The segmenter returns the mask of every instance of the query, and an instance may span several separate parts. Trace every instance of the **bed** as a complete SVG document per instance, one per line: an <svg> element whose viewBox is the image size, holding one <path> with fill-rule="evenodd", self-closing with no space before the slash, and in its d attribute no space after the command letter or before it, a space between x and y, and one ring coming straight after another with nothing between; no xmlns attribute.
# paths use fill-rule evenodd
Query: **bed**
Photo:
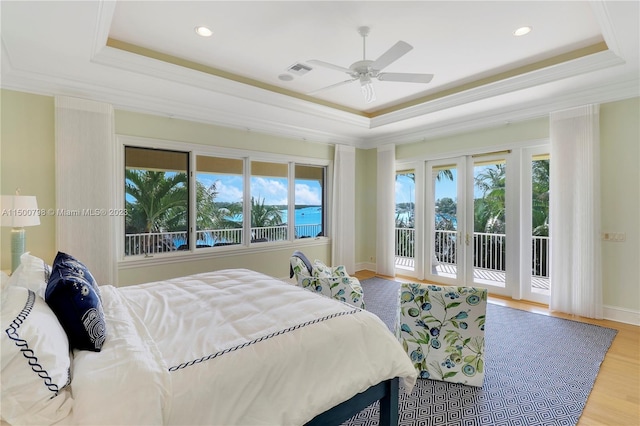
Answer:
<svg viewBox="0 0 640 426"><path fill-rule="evenodd" d="M377 399L381 399L381 424L394 424L397 420L398 387L409 391L415 383L416 373L405 351L381 320L372 314L256 272L244 269L231 269L127 287L101 286L97 289L104 318L106 336L100 350L74 350L69 365L71 373L69 384L60 386L55 395L31 409L34 421L54 417L59 424L167 424L266 425L339 424ZM14 418L4 394L23 392L5 388L5 364L14 370L22 368L21 374L38 375L27 360L20 357L5 363L5 349L15 351L16 340L7 338L8 332L3 334L3 372L2 419ZM24 299L24 291L14 290L7 298L3 289L3 329L10 330L11 309L5 309L6 299ZM47 303L39 300L43 289L26 290L35 295L34 312L46 308ZM43 423L39 421L28 422L23 415L18 423ZM41 370L55 371L43 365Z"/></svg>

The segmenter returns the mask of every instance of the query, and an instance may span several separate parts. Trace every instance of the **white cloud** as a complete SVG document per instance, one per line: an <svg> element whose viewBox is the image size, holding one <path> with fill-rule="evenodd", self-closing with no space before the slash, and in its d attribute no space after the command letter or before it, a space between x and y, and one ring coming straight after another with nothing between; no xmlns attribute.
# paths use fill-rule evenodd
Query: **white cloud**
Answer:
<svg viewBox="0 0 640 426"><path fill-rule="evenodd" d="M217 195L215 201L222 202L242 202L243 198L242 187L242 177L236 176L213 175L203 174L198 174L197 178L199 182L208 187L215 183Z"/></svg>
<svg viewBox="0 0 640 426"><path fill-rule="evenodd" d="M295 185L295 204L310 205L320 205L322 204L320 187L314 188L306 184L299 183Z"/></svg>
<svg viewBox="0 0 640 426"><path fill-rule="evenodd" d="M288 205L287 192L287 179L274 179L259 177L251 177L251 196L260 201L264 200L264 205Z"/></svg>

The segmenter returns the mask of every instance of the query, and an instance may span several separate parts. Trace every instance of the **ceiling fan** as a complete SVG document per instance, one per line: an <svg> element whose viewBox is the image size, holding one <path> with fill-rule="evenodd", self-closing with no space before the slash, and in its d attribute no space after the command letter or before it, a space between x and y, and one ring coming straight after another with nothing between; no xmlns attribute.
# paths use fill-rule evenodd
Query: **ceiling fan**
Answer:
<svg viewBox="0 0 640 426"><path fill-rule="evenodd" d="M318 60L312 60L306 61L309 63L343 72L349 75L350 79L307 93L310 95L356 81L360 81L362 92L367 103L372 102L376 100L375 91L371 79L374 78L380 81L406 82L413 83L428 83L433 79L433 74L404 73L386 73L380 72L386 67L397 60L412 49L414 47L403 41L399 41L374 61L366 59L366 38L370 31L370 28L366 26L358 27L358 33L363 37L363 59L354 63L348 68Z"/></svg>

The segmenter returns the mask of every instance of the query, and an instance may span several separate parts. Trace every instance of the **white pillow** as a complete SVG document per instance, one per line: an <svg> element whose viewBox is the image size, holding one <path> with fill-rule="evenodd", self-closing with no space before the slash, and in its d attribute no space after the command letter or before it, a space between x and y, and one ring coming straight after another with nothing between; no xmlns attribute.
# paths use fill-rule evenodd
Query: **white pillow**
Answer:
<svg viewBox="0 0 640 426"><path fill-rule="evenodd" d="M29 289L18 286L11 286L3 289L1 312L1 369L0 394L3 420L11 424L52 424L61 420L69 415L73 402L69 386L71 362L68 339L57 318L46 302Z"/></svg>
<svg viewBox="0 0 640 426"><path fill-rule="evenodd" d="M44 299L46 287L51 273L51 267L45 261L26 252L20 256L20 264L12 274L7 284L9 286L15 286L24 287L32 290L39 296Z"/></svg>

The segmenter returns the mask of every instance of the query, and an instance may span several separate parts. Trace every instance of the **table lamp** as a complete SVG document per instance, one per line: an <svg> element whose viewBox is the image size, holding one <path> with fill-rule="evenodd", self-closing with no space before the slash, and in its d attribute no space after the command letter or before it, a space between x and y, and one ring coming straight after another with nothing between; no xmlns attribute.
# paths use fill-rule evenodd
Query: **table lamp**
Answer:
<svg viewBox="0 0 640 426"><path fill-rule="evenodd" d="M0 201L2 214L1 217L1 227L12 227L11 236L12 268L13 273L20 263L20 256L25 252L26 236L24 227L39 225L40 223L36 197L34 196L26 196L15 194L17 195L2 195Z"/></svg>

